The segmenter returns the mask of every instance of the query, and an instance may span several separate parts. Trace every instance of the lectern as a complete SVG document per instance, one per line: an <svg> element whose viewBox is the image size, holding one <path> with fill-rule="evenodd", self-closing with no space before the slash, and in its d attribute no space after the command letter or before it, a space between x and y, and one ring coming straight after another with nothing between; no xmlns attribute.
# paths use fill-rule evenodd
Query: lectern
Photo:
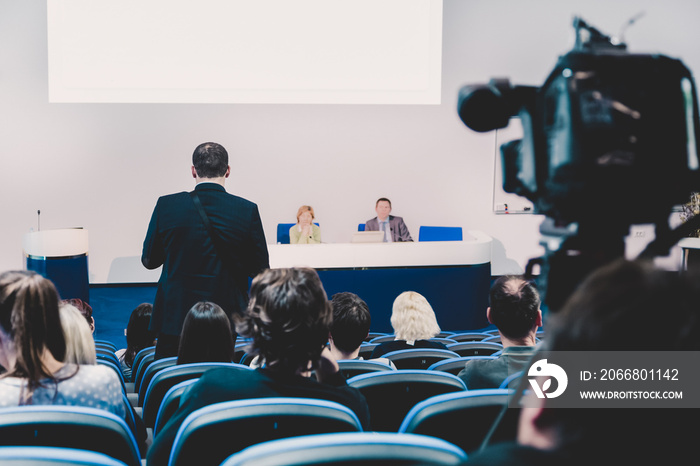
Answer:
<svg viewBox="0 0 700 466"><path fill-rule="evenodd" d="M23 248L26 260L26 266L27 270L35 271L51 281L56 285L61 299L78 298L89 304L88 257L88 231L81 228L70 228L38 231L25 234L23 241Z"/></svg>

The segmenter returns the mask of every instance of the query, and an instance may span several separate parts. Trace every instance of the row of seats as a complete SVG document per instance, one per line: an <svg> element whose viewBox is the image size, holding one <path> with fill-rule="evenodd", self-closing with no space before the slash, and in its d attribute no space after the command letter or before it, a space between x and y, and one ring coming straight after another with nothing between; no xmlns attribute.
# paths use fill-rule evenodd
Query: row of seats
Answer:
<svg viewBox="0 0 700 466"><path fill-rule="evenodd" d="M324 400L278 397L274 398L239 400L212 404L190 414L180 427L171 451L170 465L220 465L231 455L263 442L284 438L346 432L362 432L362 428L355 414L344 405ZM79 407L48 405L5 409L0 420L0 444L4 446L37 446L72 448L102 453L129 466L141 465L141 458L133 435L123 419L103 410ZM419 398L440 389L448 392L414 403L396 431L373 428L374 433L381 432L398 441L409 440L398 436L418 436L450 443L448 447L464 456L479 447L492 425L507 404L508 390L460 390L448 374L427 374L436 381L429 383L427 379L409 386L410 397ZM368 382L372 377L359 376L358 381ZM358 387L366 393L365 388L371 386L358 383Z"/></svg>
<svg viewBox="0 0 700 466"><path fill-rule="evenodd" d="M439 439L420 435L356 432L326 433L267 441L247 448L226 458L220 465L225 466L256 466L260 464L271 466L300 466L324 464L331 465L396 464L409 465L430 464L438 466L452 466L462 464L467 458L466 454L457 447ZM59 447L35 446L31 447L0 447L0 463L21 466L49 465L124 466L124 463L102 453L71 448Z"/></svg>
<svg viewBox="0 0 700 466"><path fill-rule="evenodd" d="M420 226L419 231L418 242L433 241L463 241L463 232L462 227L434 226ZM292 223L279 223L277 226L277 244L290 244L289 230L296 224ZM358 231L365 231L365 224L358 224ZM316 223L317 227L320 224Z"/></svg>

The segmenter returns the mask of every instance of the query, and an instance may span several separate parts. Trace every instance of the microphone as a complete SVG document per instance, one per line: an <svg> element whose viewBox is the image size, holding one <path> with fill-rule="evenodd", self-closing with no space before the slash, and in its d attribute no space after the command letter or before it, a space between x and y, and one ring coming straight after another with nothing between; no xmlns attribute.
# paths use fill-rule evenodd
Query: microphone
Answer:
<svg viewBox="0 0 700 466"><path fill-rule="evenodd" d="M38 229L37 231L40 231L40 210L37 210Z"/></svg>

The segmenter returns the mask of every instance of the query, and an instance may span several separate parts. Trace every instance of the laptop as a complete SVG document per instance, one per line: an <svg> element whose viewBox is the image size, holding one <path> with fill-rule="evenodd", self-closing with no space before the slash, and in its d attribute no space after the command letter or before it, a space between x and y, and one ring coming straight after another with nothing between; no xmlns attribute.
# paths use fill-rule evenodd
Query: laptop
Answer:
<svg viewBox="0 0 700 466"><path fill-rule="evenodd" d="M353 233L351 241L353 243L376 243L383 242L384 236L384 231L358 231Z"/></svg>

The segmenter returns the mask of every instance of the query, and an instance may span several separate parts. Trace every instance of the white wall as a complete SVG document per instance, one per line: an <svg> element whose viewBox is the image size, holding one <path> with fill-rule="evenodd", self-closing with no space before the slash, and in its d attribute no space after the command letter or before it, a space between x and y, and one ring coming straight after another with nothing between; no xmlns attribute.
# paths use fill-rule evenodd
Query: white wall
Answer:
<svg viewBox="0 0 700 466"><path fill-rule="evenodd" d="M374 201L382 195L392 199L395 214L403 216L415 237L420 225L452 225L481 230L495 238L493 274L521 271L528 258L540 254L538 228L541 216L493 214L494 133L476 134L462 125L456 114L456 93L463 84L483 82L494 76L509 76L514 83L540 85L557 59L573 45L572 15L579 14L606 33L616 34L625 21L643 9L647 14L627 32L626 39L632 51L656 51L683 59L690 70L700 70L700 51L697 47L699 4L682 0L652 1L589 1L448 0L444 1L442 105L428 106L166 104L47 104L46 2L39 0L0 0L0 270L23 267L21 244L23 234L37 227L36 209L41 209L41 229L83 226L90 232L90 278L93 283L155 281L157 276L142 269L139 260L143 238L157 196L192 188L189 166L192 149L207 139L224 144L232 158L233 174L227 183L228 190L259 203L268 242L275 242L277 222L292 222L299 204L314 205L325 242L347 242L358 223L374 216Z"/></svg>

